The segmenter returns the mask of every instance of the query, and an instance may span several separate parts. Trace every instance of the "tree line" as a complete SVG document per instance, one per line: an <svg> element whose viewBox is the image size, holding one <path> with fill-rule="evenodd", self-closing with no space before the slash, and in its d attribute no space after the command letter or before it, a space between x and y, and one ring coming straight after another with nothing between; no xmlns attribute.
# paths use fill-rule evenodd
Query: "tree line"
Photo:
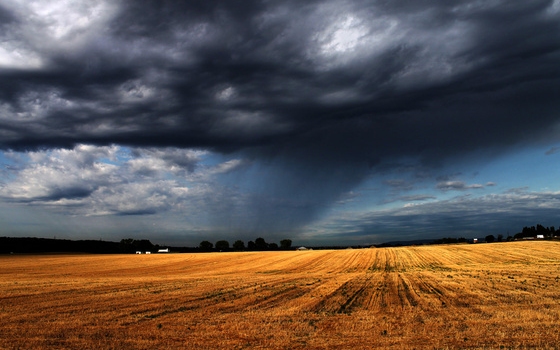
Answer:
<svg viewBox="0 0 560 350"><path fill-rule="evenodd" d="M158 248L158 246L153 244L148 240L144 240L124 239L119 242L114 242L98 240L74 240L50 238L18 237L0 237L0 253L36 253L57 252L70 253L74 252L111 254L128 253L133 253L139 250L146 251L150 251Z"/></svg>
<svg viewBox="0 0 560 350"><path fill-rule="evenodd" d="M522 231L514 235L514 239L521 239L531 237L536 237L541 235L545 238L551 238L555 236L560 236L560 228L556 230L554 226L546 227L542 225L538 224L535 226L527 227L523 227Z"/></svg>
<svg viewBox="0 0 560 350"><path fill-rule="evenodd" d="M121 239L120 242L114 242L98 240L74 240L50 238L20 237L0 237L0 254L19 253L46 253L51 252L74 253L78 252L91 253L111 254L134 253L138 251L145 252L156 252L163 247L146 239L135 239L131 238ZM229 242L225 240L218 241L214 244L208 241L201 242L199 246L191 247L171 247L171 250L178 253L220 251L254 251L277 250L286 250L291 249L292 243L291 239L284 239L279 242L281 244L271 243L267 243L263 238L259 237L254 241L249 241L246 246L242 240L236 240L231 247Z"/></svg>
<svg viewBox="0 0 560 350"><path fill-rule="evenodd" d="M527 226L523 227L522 231L517 233L513 237L508 234L506 238L501 233L495 236L491 234L479 239L479 242L488 242L486 243L500 242L518 240L529 238L534 238L541 237L544 239L550 239L557 236L560 236L560 228L556 229L554 226L546 227L540 224L535 225L537 226ZM472 240L468 240L464 237L456 238L448 237L446 238L441 238L433 241L432 244L440 244L461 243L472 242Z"/></svg>
<svg viewBox="0 0 560 350"><path fill-rule="evenodd" d="M245 246L245 242L241 240L236 240L230 247L230 243L226 240L219 240L214 244L211 242L206 240L202 241L199 245L199 249L204 252L219 251L256 251L279 250L286 250L291 249L292 244L292 240L288 239L284 239L280 241L280 245L273 243L267 243L264 238L260 237L253 241L249 241Z"/></svg>
<svg viewBox="0 0 560 350"><path fill-rule="evenodd" d="M506 241L519 240L529 238L536 238L541 237L544 239L548 238L549 239L560 235L560 229L555 229L555 226L546 227L540 224L536 224L538 225L529 227L527 226L523 227L522 231L515 234L513 237L509 235L505 238L501 234L497 236L497 238L493 235L489 235L485 237L485 241L489 243Z"/></svg>

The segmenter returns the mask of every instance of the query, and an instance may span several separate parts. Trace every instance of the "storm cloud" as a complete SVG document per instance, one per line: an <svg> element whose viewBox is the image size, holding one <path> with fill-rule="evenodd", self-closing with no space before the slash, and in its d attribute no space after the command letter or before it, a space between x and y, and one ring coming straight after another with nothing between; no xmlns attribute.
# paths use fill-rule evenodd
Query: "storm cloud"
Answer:
<svg viewBox="0 0 560 350"><path fill-rule="evenodd" d="M447 200L416 204L412 203L402 208L360 213L345 213L309 227L304 237L310 241L320 240L328 244L336 244L345 240L347 244L360 244L405 240L414 240L438 237L462 237L471 238L484 237L489 234L513 235L518 232L529 222L533 222L545 218L551 222L558 222L560 215L557 209L560 202L560 192L533 193L521 189L517 191L479 197L461 196Z"/></svg>
<svg viewBox="0 0 560 350"><path fill-rule="evenodd" d="M560 2L551 0L521 2L491 1L306 1L134 1L52 2L8 2L0 6L0 146L6 153L47 157L50 149L59 158L96 151L93 161L69 159L56 171L48 161L30 162L11 172L2 188L2 197L13 202L60 204L63 200L86 208L81 214L148 215L171 209L188 213L187 189L199 193L200 206L214 226L239 231L289 231L309 225L350 192L372 177L392 172L413 174L415 181L396 176L386 180L394 198L433 199L433 194L406 192L416 189L422 176L438 177L437 168L475 156L486 161L528 146L546 146L553 155L559 141L560 97ZM475 190L491 186L455 179L435 183L437 191ZM222 157L218 163L206 166L203 161L208 153ZM127 159L119 158L117 152L125 152Z"/></svg>

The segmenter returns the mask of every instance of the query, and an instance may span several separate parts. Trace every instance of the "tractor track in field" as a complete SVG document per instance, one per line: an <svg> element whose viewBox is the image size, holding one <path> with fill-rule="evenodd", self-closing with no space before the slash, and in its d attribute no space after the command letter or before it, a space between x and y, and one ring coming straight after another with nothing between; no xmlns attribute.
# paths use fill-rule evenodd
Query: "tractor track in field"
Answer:
<svg viewBox="0 0 560 350"><path fill-rule="evenodd" d="M520 348L556 348L559 338L557 330L560 288L560 242L522 242L502 244L426 246L379 249L355 249L314 251L183 254L128 256L0 256L0 348L185 348L256 348L390 348L399 344L419 348L426 344L438 348L496 348L504 344L518 344ZM493 337L480 337L480 330L490 330Z"/></svg>
<svg viewBox="0 0 560 350"><path fill-rule="evenodd" d="M351 279L343 283L337 289L325 296L311 308L311 311L319 313L351 313L353 309L360 307L371 290L370 285L369 278L365 276L359 276Z"/></svg>
<svg viewBox="0 0 560 350"><path fill-rule="evenodd" d="M416 285L416 281L409 279L405 273L388 272L388 273L365 274L351 279L341 284L337 289L325 296L311 308L311 311L321 313L343 313L348 314L358 310L379 311L389 307L406 308L414 307L426 303L418 292L420 288Z"/></svg>

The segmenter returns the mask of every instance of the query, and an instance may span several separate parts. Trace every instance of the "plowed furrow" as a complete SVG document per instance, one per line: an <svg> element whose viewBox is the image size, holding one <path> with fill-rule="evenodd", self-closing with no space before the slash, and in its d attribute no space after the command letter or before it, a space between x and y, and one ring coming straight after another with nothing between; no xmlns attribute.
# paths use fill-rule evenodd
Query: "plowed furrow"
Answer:
<svg viewBox="0 0 560 350"><path fill-rule="evenodd" d="M355 309L363 306L365 302L368 298L372 291L371 284L368 278L362 277L357 277L344 283L336 290L325 297L312 308L313 312L326 313L350 313Z"/></svg>
<svg viewBox="0 0 560 350"><path fill-rule="evenodd" d="M402 306L417 306L419 302L418 303L419 298L415 291L413 286L407 280L402 274L399 274L398 279L399 286L398 288Z"/></svg>

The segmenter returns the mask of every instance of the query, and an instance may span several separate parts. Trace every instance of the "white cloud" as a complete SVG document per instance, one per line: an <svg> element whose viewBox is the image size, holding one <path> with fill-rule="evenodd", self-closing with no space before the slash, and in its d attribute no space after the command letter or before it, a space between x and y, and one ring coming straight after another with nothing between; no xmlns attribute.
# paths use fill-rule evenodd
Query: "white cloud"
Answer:
<svg viewBox="0 0 560 350"><path fill-rule="evenodd" d="M157 214L168 211L182 212L186 216L206 215L218 212L223 206L234 206L242 197L214 181L214 176L232 172L249 163L241 159L233 159L210 166L198 165L209 152L196 150L172 148L141 148L127 149L117 146L95 146L82 144L70 149L60 149L23 153L11 151L6 153L5 157L18 164L10 170L4 170L5 180L0 186L0 196L4 201L40 206L72 215L85 216Z"/></svg>
<svg viewBox="0 0 560 350"><path fill-rule="evenodd" d="M178 191L173 191L178 184L174 181L158 181L154 182L119 183L109 187L101 187L90 197L91 208L88 209L88 215L118 214L123 215L135 215L152 214L169 209L180 199L175 195Z"/></svg>
<svg viewBox="0 0 560 350"><path fill-rule="evenodd" d="M117 14L117 8L113 2L105 1L86 2L78 0L50 0L42 1L23 2L28 4L24 10L29 12L27 17L37 26L34 34L42 34L38 39L48 40L50 44L56 43L59 48L69 48L78 45L83 44L99 33L104 31L104 26ZM41 46L37 39L36 43Z"/></svg>
<svg viewBox="0 0 560 350"><path fill-rule="evenodd" d="M36 53L26 48L15 45L11 43L2 43L2 46L0 46L0 68L25 69L38 69L43 65L43 61L40 56Z"/></svg>
<svg viewBox="0 0 560 350"><path fill-rule="evenodd" d="M342 11L338 8L330 8L328 5L325 9L319 8L315 16L326 18L319 23L327 23L311 37L312 44L310 51L310 58L322 63L317 68L328 70L352 63L357 60L382 54L401 40L404 34L399 26L399 21L395 18L370 14L362 14Z"/></svg>
<svg viewBox="0 0 560 350"><path fill-rule="evenodd" d="M129 161L127 164L130 169L131 173L135 175L148 176L157 178L158 173L162 173L167 170L167 166L164 160L160 159L150 158L137 158Z"/></svg>
<svg viewBox="0 0 560 350"><path fill-rule="evenodd" d="M219 164L210 169L210 173L215 174L221 174L228 173L232 171L236 170L248 164L247 162L241 159L233 159Z"/></svg>
<svg viewBox="0 0 560 350"><path fill-rule="evenodd" d="M437 183L436 188L443 191L448 191L453 190L458 191L462 191L470 189L481 189L485 187L484 185L480 184L471 184L469 185L462 181L442 181ZM493 185L488 185L491 186Z"/></svg>
<svg viewBox="0 0 560 350"><path fill-rule="evenodd" d="M216 99L223 102L226 102L230 100L235 97L236 93L235 87L229 86L225 88L216 93Z"/></svg>
<svg viewBox="0 0 560 350"><path fill-rule="evenodd" d="M147 171L153 173L171 173L177 176L188 176L185 174L194 172L202 157L209 153L203 150L198 150L174 148L136 148L134 151L136 158L131 160L128 164L134 170Z"/></svg>
<svg viewBox="0 0 560 350"><path fill-rule="evenodd" d="M96 147L84 145L80 145L71 150L60 149L51 151L40 151L28 153L29 163L20 164L21 169L15 175L15 180L8 182L0 188L0 195L6 199L35 202L59 200L63 198L68 199L86 197L100 185L113 182L112 178L117 170L116 166L98 161L101 158L114 159L117 147ZM22 162L24 157L15 157L12 153L12 158L17 159Z"/></svg>
<svg viewBox="0 0 560 350"><path fill-rule="evenodd" d="M547 14L551 16L558 16L560 13L560 0L553 0L550 6L547 10Z"/></svg>
<svg viewBox="0 0 560 350"><path fill-rule="evenodd" d="M325 32L321 33L319 40L322 43L321 48L323 54L328 55L340 53L344 53L353 51L359 47L368 34L369 30L359 19L350 15L348 15L339 19L328 28Z"/></svg>
<svg viewBox="0 0 560 350"><path fill-rule="evenodd" d="M47 64L45 53L59 53L63 51L70 52L85 46L93 42L97 36L104 32L106 25L117 14L118 9L114 2L104 1L85 2L78 0L58 0L24 1L13 0L4 2L5 6L16 16L17 20L9 31L0 35L4 39L0 49L0 67L13 68L38 69Z"/></svg>

